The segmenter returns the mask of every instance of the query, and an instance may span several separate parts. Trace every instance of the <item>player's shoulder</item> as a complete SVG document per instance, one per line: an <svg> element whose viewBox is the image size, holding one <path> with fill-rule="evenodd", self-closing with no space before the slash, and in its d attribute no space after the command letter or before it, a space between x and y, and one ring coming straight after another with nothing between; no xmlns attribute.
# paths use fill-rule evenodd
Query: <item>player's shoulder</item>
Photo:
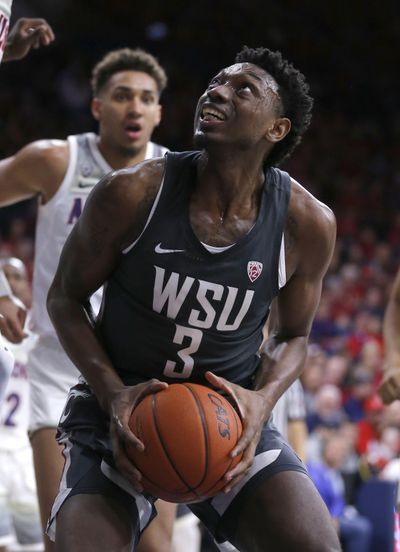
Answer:
<svg viewBox="0 0 400 552"><path fill-rule="evenodd" d="M307 233L314 232L321 235L327 237L335 235L336 231L336 219L332 210L325 204L318 199L299 183L295 179L291 178L291 195L289 207L288 219L295 223L297 227Z"/></svg>
<svg viewBox="0 0 400 552"><path fill-rule="evenodd" d="M123 217L125 213L130 213L132 216L141 213L147 213L152 205L160 188L163 178L165 166L165 162L164 158L156 158L143 161L139 163L129 167L112 171L103 177L95 187L94 192L88 197L87 206L96 205L102 209L106 209L114 218L117 215Z"/></svg>
<svg viewBox="0 0 400 552"><path fill-rule="evenodd" d="M289 273L297 270L309 273L319 273L324 272L330 260L333 251L336 238L336 221L332 210L318 199L295 180L291 178L291 193L285 231L285 247L288 261Z"/></svg>
<svg viewBox="0 0 400 552"><path fill-rule="evenodd" d="M69 158L69 148L67 140L49 139L42 139L30 143L23 147L18 153L16 157L20 164L31 168L34 173L35 169L50 172L53 176L63 175L67 167Z"/></svg>
<svg viewBox="0 0 400 552"><path fill-rule="evenodd" d="M64 155L68 155L69 146L67 140L55 139L41 139L29 143L20 150L23 153L42 158L62 157Z"/></svg>
<svg viewBox="0 0 400 552"><path fill-rule="evenodd" d="M148 159L126 168L115 170L108 174L103 180L103 185L105 189L112 189L115 194L118 190L122 193L127 192L131 194L139 194L147 192L149 193L153 188L157 190L161 184L165 170L165 157Z"/></svg>

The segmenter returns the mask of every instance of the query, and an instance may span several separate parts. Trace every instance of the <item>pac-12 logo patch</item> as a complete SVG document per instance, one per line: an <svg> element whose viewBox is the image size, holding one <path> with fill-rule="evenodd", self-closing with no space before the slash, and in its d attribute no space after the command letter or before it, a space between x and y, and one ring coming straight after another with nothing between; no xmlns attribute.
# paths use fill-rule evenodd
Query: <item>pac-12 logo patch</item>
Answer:
<svg viewBox="0 0 400 552"><path fill-rule="evenodd" d="M261 275L263 267L263 263L256 261L249 261L247 265L247 269L248 275L249 278L252 283Z"/></svg>

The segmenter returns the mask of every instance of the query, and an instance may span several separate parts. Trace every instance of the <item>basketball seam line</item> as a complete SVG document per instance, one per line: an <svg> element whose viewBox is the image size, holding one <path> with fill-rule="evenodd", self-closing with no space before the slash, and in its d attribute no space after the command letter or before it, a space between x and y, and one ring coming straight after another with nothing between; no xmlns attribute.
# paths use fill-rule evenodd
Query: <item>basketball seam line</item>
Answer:
<svg viewBox="0 0 400 552"><path fill-rule="evenodd" d="M187 488L187 489L198 497L199 496L196 492L194 488L192 488L182 476L177 469L169 453L164 440L162 437L160 429L157 418L156 407L156 401L157 393L152 398L152 409L153 419L155 427L160 443L161 444L166 457L170 465L178 477Z"/></svg>

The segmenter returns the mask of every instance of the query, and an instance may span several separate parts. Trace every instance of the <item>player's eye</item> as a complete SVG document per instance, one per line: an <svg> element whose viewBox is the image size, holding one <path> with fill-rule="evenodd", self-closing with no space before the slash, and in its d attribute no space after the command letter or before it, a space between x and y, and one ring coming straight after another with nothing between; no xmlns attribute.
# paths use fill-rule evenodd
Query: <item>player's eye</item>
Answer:
<svg viewBox="0 0 400 552"><path fill-rule="evenodd" d="M128 99L128 94L123 92L118 92L114 95L114 99L119 102L127 101Z"/></svg>
<svg viewBox="0 0 400 552"><path fill-rule="evenodd" d="M208 85L207 90L209 90L215 88L215 87L220 85L221 83L218 78L213 78Z"/></svg>
<svg viewBox="0 0 400 552"><path fill-rule="evenodd" d="M149 94L150 95L144 95L142 98L143 103L145 103L147 105L153 104L155 102L155 98L154 96Z"/></svg>
<svg viewBox="0 0 400 552"><path fill-rule="evenodd" d="M239 92L248 93L252 93L254 90L253 86L251 84L247 83L242 83L237 87L237 91Z"/></svg>

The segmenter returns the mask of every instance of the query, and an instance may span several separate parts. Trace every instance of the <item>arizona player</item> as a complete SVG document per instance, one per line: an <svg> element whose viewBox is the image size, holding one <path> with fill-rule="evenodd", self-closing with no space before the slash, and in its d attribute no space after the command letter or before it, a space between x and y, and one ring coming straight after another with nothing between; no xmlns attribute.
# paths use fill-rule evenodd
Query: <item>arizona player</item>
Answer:
<svg viewBox="0 0 400 552"><path fill-rule="evenodd" d="M39 338L30 354L28 362L31 383L31 413L30 428L42 521L46 525L52 503L57 492L63 464L61 449L55 440L55 432L69 389L77 380L77 370L64 353L47 314L45 306L47 292L56 268L62 246L80 215L87 197L100 177L116 168L121 168L149 158L163 156L167 149L150 141L151 135L161 118L160 96L167 83L165 72L154 57L142 50L121 49L109 53L93 68L92 81L93 94L92 112L99 125L99 134L86 133L63 140L43 140L29 144L13 156L0 162L0 204L10 204L29 197L37 196L39 205L36 234L33 288L32 325ZM100 293L91 298L94 311L98 308ZM46 550L51 550L51 543L46 540Z"/></svg>
<svg viewBox="0 0 400 552"><path fill-rule="evenodd" d="M12 0L0 0L0 64L4 53L4 60L10 61L23 58L33 46L37 47L50 44L54 39L53 31L45 20L26 18L18 20L8 36L10 14L11 15ZM25 318L25 310L21 304L12 297L12 291L2 270L0 268L0 329L7 332L7 337L13 342L19 342L24 336L22 329ZM0 404L1 404L6 385L11 373L13 365L13 358L11 353L4 343L0 334Z"/></svg>
<svg viewBox="0 0 400 552"><path fill-rule="evenodd" d="M10 379L6 388L5 399L0 408L0 550L5 550L5 547L18 543L20 550L43 550L42 533L37 499L31 446L28 437L29 405L29 385L27 369L27 358L29 351L35 343L36 337L27 330L27 336L21 344L7 343L15 358L15 365ZM13 258L0 259L0 265L7 277L13 293L29 308L30 304L30 287L25 267L19 259Z"/></svg>

